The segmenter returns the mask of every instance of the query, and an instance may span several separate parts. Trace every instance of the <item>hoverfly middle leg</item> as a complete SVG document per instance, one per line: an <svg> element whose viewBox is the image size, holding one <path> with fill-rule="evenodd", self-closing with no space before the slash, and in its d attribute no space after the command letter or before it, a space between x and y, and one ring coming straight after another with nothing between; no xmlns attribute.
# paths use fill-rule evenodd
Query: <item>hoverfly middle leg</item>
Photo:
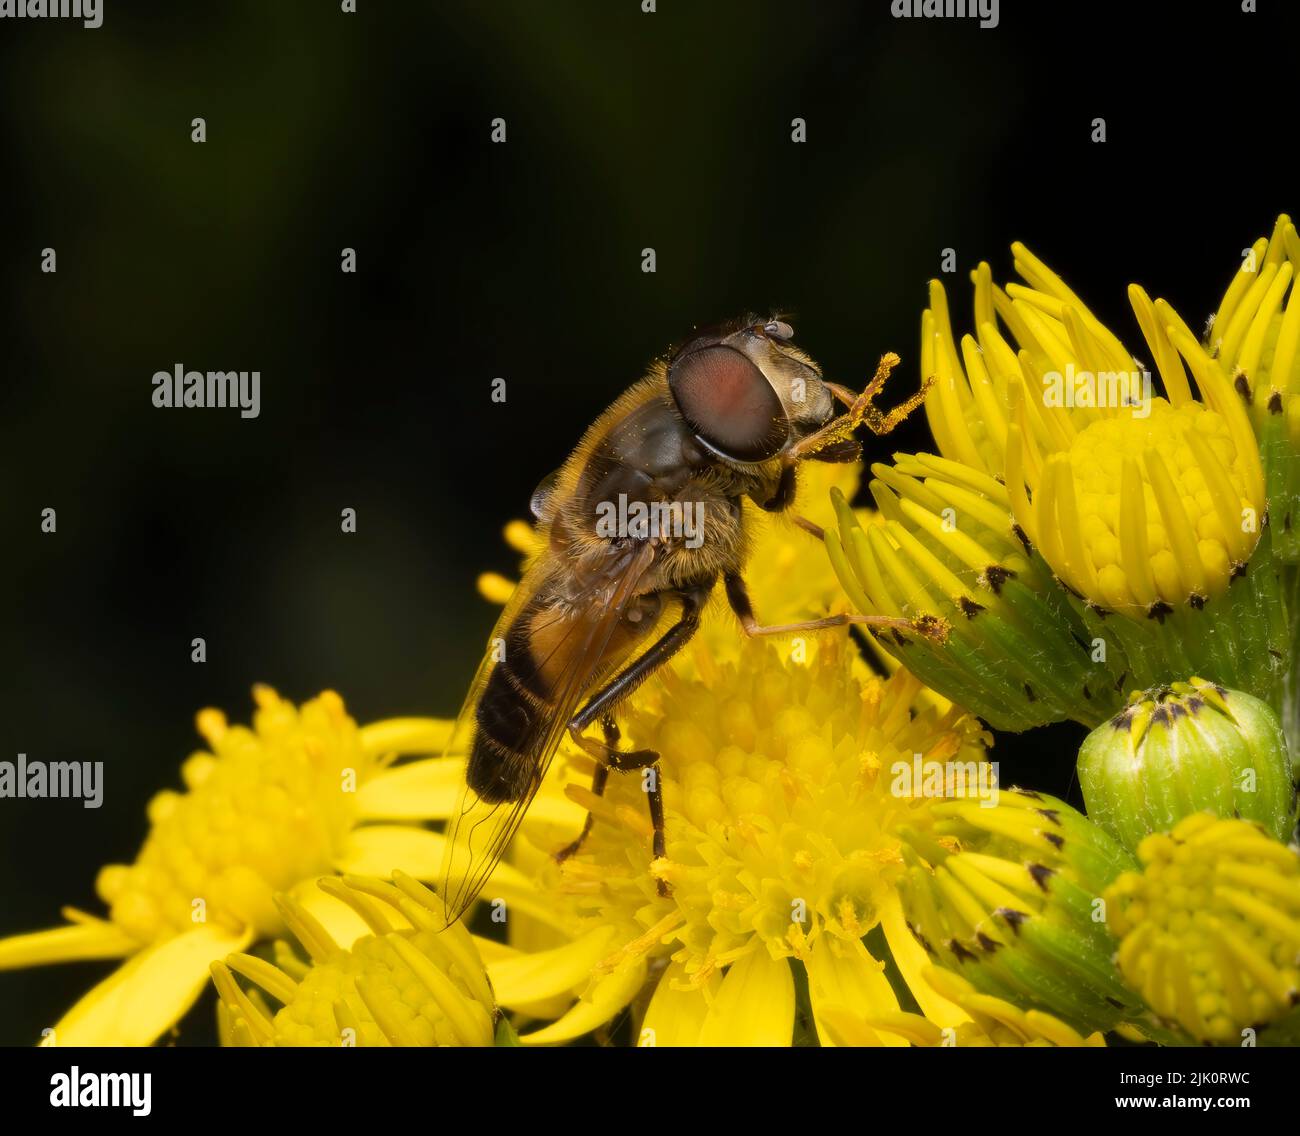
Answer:
<svg viewBox="0 0 1300 1136"><path fill-rule="evenodd" d="M585 739L587 752L596 757L596 746L602 751L597 758L599 763L593 781L593 792L598 781L603 790L608 771L613 770L626 773L643 772L643 789L646 794L652 827L652 859L660 859L666 855L665 819L658 752L651 750L624 751L608 741L604 743L595 742L591 739ZM671 890L666 881L659 879L656 884L658 894L662 897L670 896ZM575 843L580 844L595 820L589 812L582 834Z"/></svg>
<svg viewBox="0 0 1300 1136"><path fill-rule="evenodd" d="M771 498L761 503L760 507L767 512L785 512L793 503L797 495L797 463L789 463L782 468L780 478Z"/></svg>
<svg viewBox="0 0 1300 1136"><path fill-rule="evenodd" d="M723 578L728 601L741 624L743 632L747 637L770 636L799 632L830 629L857 623L878 627L892 627L934 637L943 629L936 627L932 631L929 622L898 617L839 614L816 619L777 625L763 625L758 622L743 578L737 573L729 573Z"/></svg>
<svg viewBox="0 0 1300 1136"><path fill-rule="evenodd" d="M797 495L797 463L792 463L784 466L777 486L771 498L759 505L766 512L787 513L793 523L808 532L817 539L824 541L825 535L822 527L789 509Z"/></svg>
<svg viewBox="0 0 1300 1136"><path fill-rule="evenodd" d="M824 542L825 538L825 531L821 526L797 513L791 513L790 515L793 523L807 532L816 539Z"/></svg>

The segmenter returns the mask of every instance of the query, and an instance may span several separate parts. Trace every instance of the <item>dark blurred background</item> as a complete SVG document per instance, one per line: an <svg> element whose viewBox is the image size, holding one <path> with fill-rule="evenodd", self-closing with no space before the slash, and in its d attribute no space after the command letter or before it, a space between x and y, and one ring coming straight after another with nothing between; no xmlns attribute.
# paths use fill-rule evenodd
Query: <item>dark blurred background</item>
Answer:
<svg viewBox="0 0 1300 1136"><path fill-rule="evenodd" d="M1139 341L1123 288L1136 279L1197 322L1212 311L1244 248L1295 208L1293 29L1237 3L1002 3L996 30L970 20L890 18L890 3L660 2L650 16L638 0L443 2L361 1L351 16L334 0L151 4L106 0L102 29L62 20L0 21L0 351L0 562L1 758L105 761L108 795L97 812L70 801L0 801L0 933L54 926L64 903L100 911L92 886L100 863L131 860L145 831L144 806L198 744L192 715L207 704L247 721L251 683L265 680L296 700L336 687L357 718L455 712L494 613L473 591L477 572L515 569L499 533L604 406L689 328L750 309L791 311L800 340L840 382L859 386L885 349L903 354L895 395L915 388L919 317L944 248L956 249L960 275L947 278L961 331L969 327L968 269L984 257L1005 280L1012 239L1026 240L1131 344ZM0 1042L28 1044L109 967L90 964L0 975ZM150 376L179 362L192 369L260 370L262 415L154 409ZM1080 730L1065 726L998 742L1003 779L1067 793ZM920 416L871 454L930 445ZM213 1039L208 1002L186 1021L181 1043ZM40 533L42 508L57 508L58 534ZM358 533L340 533L342 508L357 509ZM207 664L190 662L192 637L207 639ZM343 247L356 248L358 273L340 273ZM39 271L45 246L57 249L57 275ZM508 121L506 145L489 142L494 117ZM1106 118L1108 142L1090 142L1092 118ZM190 142L193 117L207 119L207 143ZM793 117L807 119L807 143L790 142ZM489 400L493 378L508 380L506 403ZM657 250L657 273L641 273L644 247Z"/></svg>

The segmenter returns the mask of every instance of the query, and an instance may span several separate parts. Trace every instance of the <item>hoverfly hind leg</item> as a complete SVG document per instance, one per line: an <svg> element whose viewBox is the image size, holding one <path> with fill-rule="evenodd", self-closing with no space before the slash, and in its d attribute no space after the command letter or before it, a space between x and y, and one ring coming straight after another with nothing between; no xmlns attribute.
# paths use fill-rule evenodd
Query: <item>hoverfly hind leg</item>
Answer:
<svg viewBox="0 0 1300 1136"><path fill-rule="evenodd" d="M662 859L666 854L665 817L661 781L660 754L653 750L624 751L608 745L604 760L607 768L626 773L643 772L642 786L646 796L653 830L652 843L652 859ZM661 897L668 897L671 893L670 885L664 879L656 879L657 894Z"/></svg>
<svg viewBox="0 0 1300 1136"><path fill-rule="evenodd" d="M662 858L666 852L665 822L658 752L649 749L628 751L618 748L621 735L611 715L602 717L605 740L601 742L575 733L575 738L581 746L597 763L592 782L592 792L597 796L603 795L610 770L626 773L648 770L643 779L653 829L652 854L655 859ZM594 825L594 815L589 811L581 832L575 840L555 854L556 861L562 862L578 852ZM663 898L671 894L669 885L661 879L656 881L658 894Z"/></svg>
<svg viewBox="0 0 1300 1136"><path fill-rule="evenodd" d="M663 799L660 781L660 768L657 761L651 769L650 784L646 787L647 800L653 829L652 848L653 858L657 860L666 858L666 830ZM671 895L671 885L663 878L656 878L656 890L659 897L666 898Z"/></svg>
<svg viewBox="0 0 1300 1136"><path fill-rule="evenodd" d="M654 859L662 859L667 850L667 839L664 835L663 788L660 784L659 755L655 750L619 750L620 733L613 716L607 714L600 719L604 732L604 742L582 736L571 726L571 732L580 746L595 760L595 771L591 777L591 791L600 798L610 778L610 768L620 773L634 773L644 770L642 784L650 810L650 823L655 832L649 848ZM577 852L595 824L595 815L588 812L577 839L559 850L554 859L562 863ZM655 880L655 889L661 897L666 898L673 893L666 880Z"/></svg>
<svg viewBox="0 0 1300 1136"><path fill-rule="evenodd" d="M591 791L594 796L602 797L607 784L610 766L604 758L604 754L592 753L586 743L591 740L584 738L579 734L574 734L575 739L596 761L596 767L593 773ZM577 838L554 854L555 860L561 863L570 858L579 851L594 825L595 818L593 813L588 811L583 827ZM615 750L622 736L611 713L602 717L601 723L605 739L604 748L608 750ZM602 743L592 743L597 747Z"/></svg>

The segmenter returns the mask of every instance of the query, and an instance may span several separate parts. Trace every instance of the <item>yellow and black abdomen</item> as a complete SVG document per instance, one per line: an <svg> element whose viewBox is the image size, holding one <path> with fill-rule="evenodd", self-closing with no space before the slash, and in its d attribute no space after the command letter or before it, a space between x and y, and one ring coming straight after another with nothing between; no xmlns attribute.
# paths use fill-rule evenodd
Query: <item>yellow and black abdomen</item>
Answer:
<svg viewBox="0 0 1300 1136"><path fill-rule="evenodd" d="M504 654L493 666L475 709L475 727L466 775L467 783L484 801L495 803L518 800L530 791L538 774L538 750L555 714L553 681L546 676L554 673L553 660L535 654L530 630L548 612L545 597L537 595L517 614L499 645ZM548 619L551 625L570 623L554 607Z"/></svg>
<svg viewBox="0 0 1300 1136"><path fill-rule="evenodd" d="M653 627L661 605L653 596L638 597L628 608L615 612L604 604L582 604L546 589L529 600L517 613L497 645L503 653L490 670L475 709L475 725L466 776L468 786L488 803L516 801L530 794L583 698Z"/></svg>

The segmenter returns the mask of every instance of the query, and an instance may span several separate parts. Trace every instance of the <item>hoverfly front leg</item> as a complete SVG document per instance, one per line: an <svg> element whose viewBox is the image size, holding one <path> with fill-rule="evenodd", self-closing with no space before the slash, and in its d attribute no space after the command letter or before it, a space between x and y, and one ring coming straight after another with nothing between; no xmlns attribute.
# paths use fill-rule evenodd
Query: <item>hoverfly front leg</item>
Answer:
<svg viewBox="0 0 1300 1136"><path fill-rule="evenodd" d="M628 696L687 643L698 628L701 611L713 584L677 593L683 607L679 619L660 639L603 687L570 721L568 729L573 740L598 763L592 791L603 793L609 769L622 772L650 769L654 772L646 780L645 788L653 830L652 852L655 859L662 858L666 854L665 823L658 752L651 750L624 751L618 748L620 736L612 715L612 707ZM590 829L594 819L589 815L579 839L560 851L559 860L575 854ZM606 740L602 742L584 736L584 732L598 717L604 724ZM657 890L662 897L671 893L667 881L657 880Z"/></svg>
<svg viewBox="0 0 1300 1136"><path fill-rule="evenodd" d="M892 410L883 412L874 406L874 398L879 393L892 370L901 361L896 354L886 353L881 359L873 377L861 394L850 398L845 388L829 383L825 384L832 393L849 407L847 412L791 447L786 456L787 462L796 462L812 456L825 449L848 440L859 426L866 425L874 434L881 435L889 433L923 402L934 379L928 377L922 384L921 389Z"/></svg>

